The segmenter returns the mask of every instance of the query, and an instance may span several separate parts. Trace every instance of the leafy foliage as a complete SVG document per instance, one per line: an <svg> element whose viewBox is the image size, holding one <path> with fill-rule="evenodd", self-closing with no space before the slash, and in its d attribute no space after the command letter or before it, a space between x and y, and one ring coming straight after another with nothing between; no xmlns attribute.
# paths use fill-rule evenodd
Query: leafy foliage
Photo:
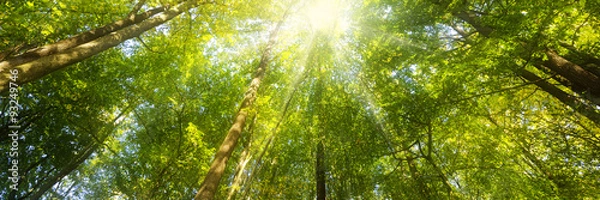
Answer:
<svg viewBox="0 0 600 200"><path fill-rule="evenodd" d="M191 9L165 24L72 66L20 87L19 185L17 191L10 190L9 171L0 172L3 179L0 195L10 198L75 199L189 199L196 194L218 147L231 125L267 43L270 32L279 20L283 21L266 75L258 91L258 99L252 107L241 140L229 161L215 199L226 199L231 189L238 199L312 199L317 195L316 158L323 153L327 197L333 199L600 199L600 124L537 84L546 81L595 113L600 113L595 94L546 66L549 60L548 49L592 74L600 74L598 6L594 1L480 1L386 0L339 1L340 18L329 27L314 26L307 14L315 2L218 1ZM16 55L34 47L55 42L126 17L138 1L6 1L0 9L0 48L4 55ZM10 121L8 92L3 92L0 144L7 157L12 140L8 137ZM142 1L141 12L156 6L176 5L178 1ZM536 82L522 77L519 70L527 70L542 78ZM249 163L241 166L241 175L235 175L237 160ZM5 170L11 166L10 159L1 164ZM235 176L243 176L239 185L234 185ZM288 6L289 17L280 19Z"/></svg>

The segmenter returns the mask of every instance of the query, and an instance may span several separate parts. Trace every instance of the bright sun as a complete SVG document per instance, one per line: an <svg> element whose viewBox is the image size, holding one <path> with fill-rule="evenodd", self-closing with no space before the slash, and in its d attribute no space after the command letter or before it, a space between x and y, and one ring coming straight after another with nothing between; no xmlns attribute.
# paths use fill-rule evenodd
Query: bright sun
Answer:
<svg viewBox="0 0 600 200"><path fill-rule="evenodd" d="M309 21L313 29L318 30L331 30L336 32L345 30L348 25L347 20L344 20L343 14L339 0L316 0L312 5L307 7L306 13Z"/></svg>

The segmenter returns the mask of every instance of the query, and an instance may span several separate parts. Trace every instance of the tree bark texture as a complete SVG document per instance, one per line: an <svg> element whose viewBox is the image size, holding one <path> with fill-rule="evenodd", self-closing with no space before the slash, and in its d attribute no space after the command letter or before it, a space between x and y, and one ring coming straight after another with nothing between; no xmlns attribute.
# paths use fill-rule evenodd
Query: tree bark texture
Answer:
<svg viewBox="0 0 600 200"><path fill-rule="evenodd" d="M19 69L18 77L15 82L20 85L40 78L53 72L61 69L67 66L81 61L89 57L97 54L103 51L113 47L131 38L138 36L144 32L168 21L172 19L185 11L198 5L195 1L187 1L165 11L154 17L143 20L139 23L131 25L110 33L106 33L102 36L71 48L66 49L59 51L61 48L76 44L80 41L98 36L93 34L83 34L88 36L81 36L81 38L70 41L69 39L65 40L71 42L58 42L61 44L50 47L32 51L32 55L48 53L55 51L59 52L40 57L34 60L10 67L8 69ZM8 89L11 78L10 70L2 70L0 73L0 92L4 91ZM150 15L155 11L149 11L140 15ZM98 31L102 33L107 31Z"/></svg>
<svg viewBox="0 0 600 200"><path fill-rule="evenodd" d="M0 72L1 72L27 62L30 62L41 57L46 56L69 49L98 38L131 25L139 23L159 13L164 11L164 7L159 7L139 14L130 16L99 28L84 32L72 37L50 44L29 50L20 55L14 56L0 62Z"/></svg>
<svg viewBox="0 0 600 200"><path fill-rule="evenodd" d="M544 66L548 67L548 68L569 80L571 82L581 86L585 88L589 93L600 96L600 78L594 74L586 70L577 64L573 63L559 55L555 51L550 49L546 49L545 53L548 58L548 60L544 62Z"/></svg>
<svg viewBox="0 0 600 200"><path fill-rule="evenodd" d="M231 200L236 198L235 197L240 190L242 183L245 179L246 175L245 177L244 171L248 162L249 162L252 157L250 154L250 150L252 142L252 137L254 129L254 126L256 122L257 118L256 114L250 126L250 131L249 129L250 134L247 137L247 139L244 145L244 148L241 154L237 165L234 173L234 177L228 194L227 200Z"/></svg>
<svg viewBox="0 0 600 200"><path fill-rule="evenodd" d="M226 166L227 162L236 146L245 125L246 119L248 115L248 111L253 104L257 97L258 90L261 82L265 75L271 56L271 51L275 43L276 36L282 24L283 19L277 25L271 34L267 45L264 51L253 79L246 93L239 110L237 113L233 124L229 130L224 140L218 150L207 174L204 179L198 192L194 199L197 200L209 200L214 199L215 194ZM287 16L287 12L283 17Z"/></svg>

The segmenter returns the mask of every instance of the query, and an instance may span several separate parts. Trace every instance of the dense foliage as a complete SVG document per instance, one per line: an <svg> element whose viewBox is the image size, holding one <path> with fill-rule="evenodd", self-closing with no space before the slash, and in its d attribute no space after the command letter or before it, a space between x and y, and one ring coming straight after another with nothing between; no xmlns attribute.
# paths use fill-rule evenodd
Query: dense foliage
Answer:
<svg viewBox="0 0 600 200"><path fill-rule="evenodd" d="M143 1L103 0L54 0L28 1L8 0L0 6L0 62L9 63L36 49L156 8L169 12L186 3L191 4L174 17L93 54L20 85L18 91L6 89L1 93L0 144L3 156L0 194L2 199L191 199L198 192L221 144L240 112L248 113L245 126L226 167L214 199L339 199L600 199L600 32L600 3L593 0L569 1L533 0L526 1L392 0L216 1L154 0ZM247 109L243 107L258 69L264 62L268 67L253 102ZM0 79L12 80L5 74L26 64L0 64ZM13 187L11 167L18 162L18 184ZM18 117L14 120L11 100L18 95ZM133 23L132 27L157 18L158 14ZM103 41L119 30L85 42ZM15 140L18 144L18 157L12 154ZM10 137L14 129L19 131L18 140Z"/></svg>

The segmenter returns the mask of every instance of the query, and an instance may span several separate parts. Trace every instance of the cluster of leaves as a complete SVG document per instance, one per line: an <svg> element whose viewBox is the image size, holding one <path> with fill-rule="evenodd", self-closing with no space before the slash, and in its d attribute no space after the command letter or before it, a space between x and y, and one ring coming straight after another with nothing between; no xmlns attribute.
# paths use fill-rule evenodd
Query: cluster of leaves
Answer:
<svg viewBox="0 0 600 200"><path fill-rule="evenodd" d="M600 58L598 46L598 6L593 1L559 2L536 0L527 2L507 1L364 0L346 2L353 22L348 30L333 34L328 30L310 30L304 16L295 13L307 5L293 4L274 48L268 69L241 140L229 161L216 199L230 198L229 190L236 191L238 199L310 199L316 197L316 156L323 154L328 199L596 199L600 190L600 126L577 113L530 82L522 80L514 71L520 68L530 69L544 76L528 61L546 59L538 51L551 46L570 59L582 61L591 57ZM0 194L24 198L37 197L65 199L182 199L194 197L216 150L228 130L262 54L268 36L289 2L229 1L194 8L168 23L82 62L22 87L20 92L22 137L19 146L19 165L23 170L18 193L11 191L5 178ZM45 44L121 18L134 6L129 2L93 2L74 1L5 2L7 11L0 14L0 49L26 44ZM2 111L0 145L8 147L8 114ZM244 178L239 185L234 185L237 160L249 163L240 169ZM477 27L458 17L467 12L487 27ZM146 6L174 4L166 1L149 1ZM578 48L578 53L563 46L563 42ZM9 101L2 99L0 105L5 108ZM31 26L26 25L35 20L43 20ZM578 95L566 87L560 86L565 91ZM9 176L4 170L0 177Z"/></svg>

